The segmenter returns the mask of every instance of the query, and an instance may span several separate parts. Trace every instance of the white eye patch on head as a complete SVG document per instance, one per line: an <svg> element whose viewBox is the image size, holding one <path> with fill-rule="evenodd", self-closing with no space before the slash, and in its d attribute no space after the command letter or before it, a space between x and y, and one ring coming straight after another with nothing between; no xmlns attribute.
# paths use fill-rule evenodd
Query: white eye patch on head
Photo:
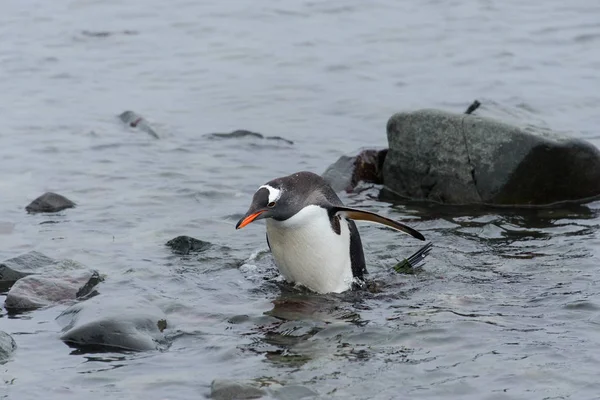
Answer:
<svg viewBox="0 0 600 400"><path fill-rule="evenodd" d="M276 202L281 196L281 190L273 187L269 185L264 185L260 187L259 188L265 188L269 191L269 195L268 199L269 203Z"/></svg>

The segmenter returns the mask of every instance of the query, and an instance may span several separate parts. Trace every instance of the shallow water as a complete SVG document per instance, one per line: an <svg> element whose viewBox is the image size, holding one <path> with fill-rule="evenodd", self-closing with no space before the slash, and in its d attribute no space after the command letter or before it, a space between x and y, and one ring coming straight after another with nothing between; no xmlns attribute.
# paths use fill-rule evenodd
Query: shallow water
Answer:
<svg viewBox="0 0 600 400"><path fill-rule="evenodd" d="M597 377L600 314L598 234L600 203L557 210L511 212L442 208L415 203L393 205L375 200L377 188L342 197L345 202L401 219L422 232L436 245L420 274L407 276L389 272L394 263L416 250L421 243L378 227L360 224L371 278L378 283L379 291L341 296L319 296L296 291L263 278L275 275L266 250L262 223L235 232L234 224L248 206L253 191L268 179L303 169L321 172L339 156L363 146L386 146L385 124L393 112L428 107L462 112L474 98L516 110L529 119L599 145L600 5L588 1L523 3L515 1L398 2L390 0L273 2L260 5L250 1L5 1L0 16L0 110L2 177L0 181L0 260L34 249L56 258L73 258L108 275L99 291L124 298L147 297L168 314L171 345L165 352L78 354L58 340L59 327L54 320L66 305L10 317L0 313L0 329L12 334L19 347L13 359L0 367L0 398L185 399L207 396L213 378L254 379L265 385L304 385L325 398L600 399ZM26 215L24 205L48 189L75 200L79 207L53 215ZM163 243L182 233L220 245L197 256L174 256ZM160 141L120 123L115 116L130 108L146 117L161 135ZM214 140L204 134L246 129L293 140L294 144L256 139Z"/></svg>

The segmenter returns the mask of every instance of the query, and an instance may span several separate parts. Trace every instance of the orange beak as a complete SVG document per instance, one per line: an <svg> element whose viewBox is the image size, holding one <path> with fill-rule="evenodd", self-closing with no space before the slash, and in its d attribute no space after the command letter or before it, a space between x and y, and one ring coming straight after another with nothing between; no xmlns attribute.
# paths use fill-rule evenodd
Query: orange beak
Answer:
<svg viewBox="0 0 600 400"><path fill-rule="evenodd" d="M263 213L267 211L266 210L263 210L256 212L247 216L242 218L236 225L236 229L240 229L244 227L252 222Z"/></svg>

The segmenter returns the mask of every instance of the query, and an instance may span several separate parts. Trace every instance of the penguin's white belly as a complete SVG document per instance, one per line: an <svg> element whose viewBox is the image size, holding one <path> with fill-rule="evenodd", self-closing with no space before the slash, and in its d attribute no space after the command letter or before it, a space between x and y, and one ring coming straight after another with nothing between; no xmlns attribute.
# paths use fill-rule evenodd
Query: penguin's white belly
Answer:
<svg viewBox="0 0 600 400"><path fill-rule="evenodd" d="M319 293L342 292L350 288L353 280L350 253L350 233L347 222L344 218L340 219L340 234L335 233L331 226L327 211L319 206L310 205L304 208L292 217L285 221L277 221L269 218L266 222L268 239L275 262L280 272L287 281L299 284Z"/></svg>

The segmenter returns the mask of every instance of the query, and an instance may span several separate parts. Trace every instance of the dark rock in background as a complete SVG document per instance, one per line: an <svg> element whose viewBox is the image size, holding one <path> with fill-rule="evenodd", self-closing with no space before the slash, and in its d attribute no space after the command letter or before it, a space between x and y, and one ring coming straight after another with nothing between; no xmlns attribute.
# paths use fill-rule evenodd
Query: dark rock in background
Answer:
<svg viewBox="0 0 600 400"><path fill-rule="evenodd" d="M191 252L201 252L209 249L212 245L211 243L207 242L187 236L179 236L167 242L166 245L172 248L174 252L182 254L188 254Z"/></svg>
<svg viewBox="0 0 600 400"><path fill-rule="evenodd" d="M210 138L227 139L245 138L249 137L253 138L271 140L281 141L293 146L294 142L279 136L265 136L259 133L254 132L246 130L236 130L229 133L212 133L205 136Z"/></svg>
<svg viewBox="0 0 600 400"><path fill-rule="evenodd" d="M480 203L498 205L544 205L568 201L579 201L600 195L600 151L588 142L557 135L546 130L525 129L473 115L455 114L434 110L421 110L415 112L394 114L388 122L387 129L390 149L384 163L383 176L386 188L401 197L451 204L467 204Z"/></svg>
<svg viewBox="0 0 600 400"><path fill-rule="evenodd" d="M130 127L137 128L155 138L159 140L159 136L155 129L140 115L132 111L126 111L118 116L120 120Z"/></svg>
<svg viewBox="0 0 600 400"><path fill-rule="evenodd" d="M344 190L347 191L352 191L361 181L369 183L382 184L383 180L382 170L384 161L388 151L387 149L377 150L370 149L363 150L356 156L342 156L321 175L332 187L336 192Z"/></svg>
<svg viewBox="0 0 600 400"><path fill-rule="evenodd" d="M167 325L166 315L157 307L145 300L135 300L104 295L99 295L70 307L57 317L57 322L62 328L61 340L71 346L83 349L114 351L123 350L142 351L162 349L166 346L166 341L163 331Z"/></svg>
<svg viewBox="0 0 600 400"><path fill-rule="evenodd" d="M92 31L84 30L80 32L84 36L94 38L107 38L116 35L136 35L139 33L136 31L131 30L115 31Z"/></svg>
<svg viewBox="0 0 600 400"><path fill-rule="evenodd" d="M7 333L0 331L0 364L4 364L16 349L16 344L13 338Z"/></svg>
<svg viewBox="0 0 600 400"><path fill-rule="evenodd" d="M75 203L63 196L52 192L47 192L42 195L34 200L26 207L26 211L30 213L48 213L57 212L69 208L75 207Z"/></svg>

